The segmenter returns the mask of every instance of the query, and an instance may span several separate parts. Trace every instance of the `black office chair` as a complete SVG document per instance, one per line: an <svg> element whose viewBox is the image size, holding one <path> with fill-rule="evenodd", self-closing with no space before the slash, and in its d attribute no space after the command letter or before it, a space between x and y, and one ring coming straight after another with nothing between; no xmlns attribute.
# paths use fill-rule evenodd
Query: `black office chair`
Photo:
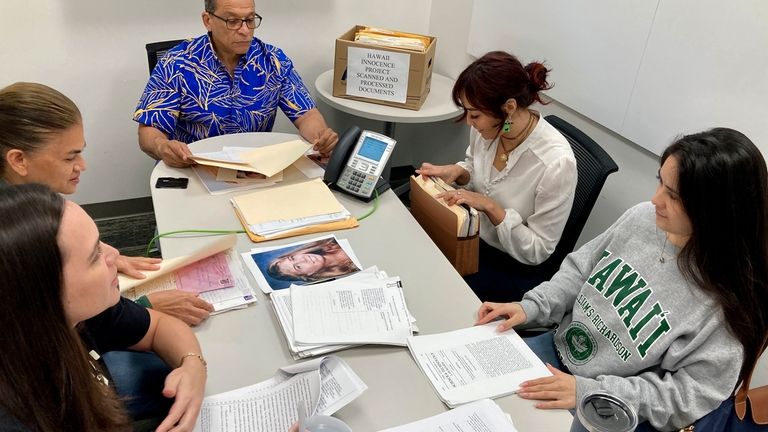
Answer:
<svg viewBox="0 0 768 432"><path fill-rule="evenodd" d="M183 39L181 40L174 40L157 42L146 44L145 47L147 52L147 56L149 69L150 75L160 59L164 56L166 52L180 43L184 41Z"/></svg>
<svg viewBox="0 0 768 432"><path fill-rule="evenodd" d="M167 51L184 41L183 39L181 40L174 40L149 43L145 45L147 56L149 71L150 75L160 59L165 55ZM156 256L161 254L160 245L159 240L155 245L154 249L150 250L151 256ZM158 234L157 229L155 229L155 234Z"/></svg>
<svg viewBox="0 0 768 432"><path fill-rule="evenodd" d="M573 150L577 164L578 177L573 205L560 240L551 256L544 262L536 266L536 273L541 278L541 282L549 280L559 268L566 255L572 252L607 178L610 174L618 171L618 166L610 156L593 140L581 131L566 121L554 115L549 115L544 118L566 137Z"/></svg>

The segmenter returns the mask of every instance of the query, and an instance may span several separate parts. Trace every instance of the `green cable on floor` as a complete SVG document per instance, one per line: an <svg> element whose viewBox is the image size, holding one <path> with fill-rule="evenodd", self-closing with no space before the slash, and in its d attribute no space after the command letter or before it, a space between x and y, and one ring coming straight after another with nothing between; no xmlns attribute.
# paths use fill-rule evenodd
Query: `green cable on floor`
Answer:
<svg viewBox="0 0 768 432"><path fill-rule="evenodd" d="M186 234L190 233L215 235L236 234L245 233L245 230L216 230L194 229L189 229L185 230L179 230L156 234L149 242L145 254L145 256L149 257L150 251L153 245L159 238L171 236L177 234ZM370 216L378 209L379 203L379 197L378 192L374 190L375 197L374 198L374 206L369 212L357 218L359 222Z"/></svg>

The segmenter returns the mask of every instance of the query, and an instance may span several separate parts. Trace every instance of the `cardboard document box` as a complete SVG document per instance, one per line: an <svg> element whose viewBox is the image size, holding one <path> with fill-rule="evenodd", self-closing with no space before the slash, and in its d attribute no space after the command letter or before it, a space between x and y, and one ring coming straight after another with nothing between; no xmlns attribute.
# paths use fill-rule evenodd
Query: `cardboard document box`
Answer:
<svg viewBox="0 0 768 432"><path fill-rule="evenodd" d="M466 237L457 236L457 227L460 223L458 214L442 201L435 198L426 190L422 186L414 176L410 178L410 192L411 212L413 216L461 276L466 276L477 272L479 264L479 233Z"/></svg>
<svg viewBox="0 0 768 432"><path fill-rule="evenodd" d="M333 96L416 110L420 109L429 94L436 46L436 38L431 36L413 35L422 38L426 38L429 42L425 50L421 51L375 45L355 41L355 35L358 30L368 27L357 25L336 39L333 84Z"/></svg>

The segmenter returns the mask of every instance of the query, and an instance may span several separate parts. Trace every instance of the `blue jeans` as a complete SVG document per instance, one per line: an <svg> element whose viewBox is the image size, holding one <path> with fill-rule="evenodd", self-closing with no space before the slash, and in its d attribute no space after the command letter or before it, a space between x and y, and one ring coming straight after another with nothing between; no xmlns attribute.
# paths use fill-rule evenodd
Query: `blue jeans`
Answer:
<svg viewBox="0 0 768 432"><path fill-rule="evenodd" d="M524 342L525 342L543 363L548 363L559 370L566 373L570 373L567 367L561 361L557 353L554 342L554 329L541 334L530 337L525 337L525 331L520 332Z"/></svg>
<svg viewBox="0 0 768 432"><path fill-rule="evenodd" d="M541 274L542 269L537 266L531 266L520 263L504 252L480 240L479 253L479 268L477 273L465 276L465 281L481 301L502 302L520 301L525 293L550 278Z"/></svg>
<svg viewBox="0 0 768 432"><path fill-rule="evenodd" d="M162 396L165 378L172 369L155 354L150 352L112 351L103 354L103 359L112 377L114 386L118 395L123 402L130 416L135 420L166 416L174 400Z"/></svg>
<svg viewBox="0 0 768 432"><path fill-rule="evenodd" d="M703 417L694 422L694 431L719 432L749 432L768 431L768 425L758 425L752 420L750 411L748 410L744 421L739 420L734 411L734 398L731 397L722 402L720 406ZM647 422L643 422L638 425L634 432L652 432L657 431Z"/></svg>

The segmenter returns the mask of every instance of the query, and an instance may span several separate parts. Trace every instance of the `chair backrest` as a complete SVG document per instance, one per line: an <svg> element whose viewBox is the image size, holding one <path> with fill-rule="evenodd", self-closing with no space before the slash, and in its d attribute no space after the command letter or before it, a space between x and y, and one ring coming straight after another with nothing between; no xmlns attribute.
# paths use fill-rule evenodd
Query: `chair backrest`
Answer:
<svg viewBox="0 0 768 432"><path fill-rule="evenodd" d="M593 140L581 131L566 121L554 115L549 115L544 118L564 135L570 144L576 159L578 176L573 205L561 238L552 255L543 263L538 266L543 277L547 280L556 272L567 254L572 252L608 176L618 170L618 166L610 156Z"/></svg>
<svg viewBox="0 0 768 432"><path fill-rule="evenodd" d="M166 52L180 43L183 42L183 38L182 40L174 40L157 42L146 44L145 47L147 52L147 56L149 69L150 75L160 59L164 56Z"/></svg>

